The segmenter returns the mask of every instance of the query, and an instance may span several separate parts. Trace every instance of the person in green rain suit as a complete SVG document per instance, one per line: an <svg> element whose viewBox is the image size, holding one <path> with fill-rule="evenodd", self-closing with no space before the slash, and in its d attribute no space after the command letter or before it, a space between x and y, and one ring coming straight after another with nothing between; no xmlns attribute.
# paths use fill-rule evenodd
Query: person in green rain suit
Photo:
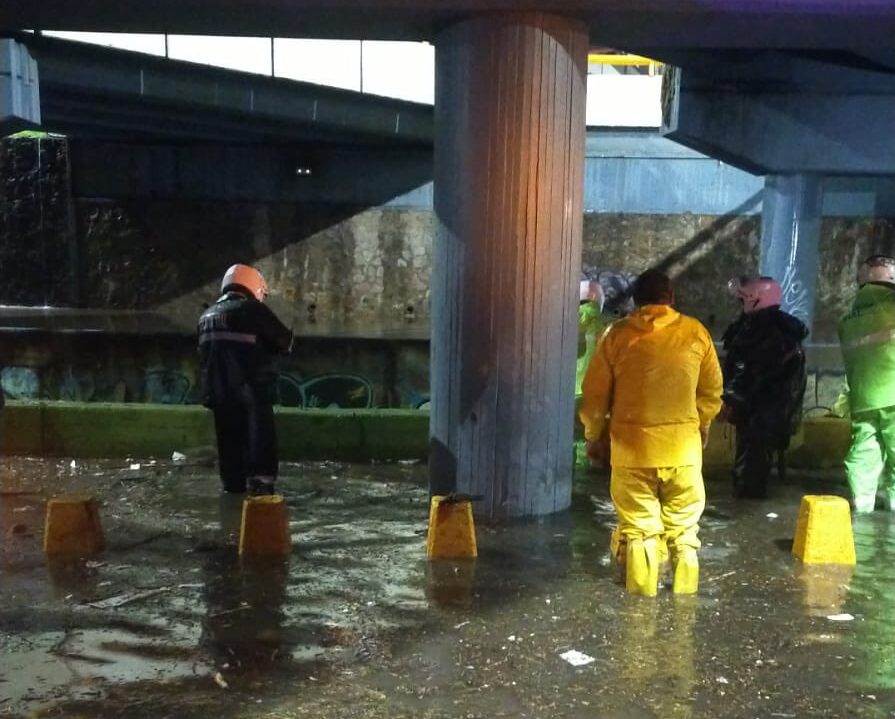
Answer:
<svg viewBox="0 0 895 719"><path fill-rule="evenodd" d="M578 344L575 391L577 417L582 395L582 384L591 360L600 339L609 323L602 315L605 296L600 283L587 279L582 279L580 283L579 303ZM583 439L579 439L575 444L575 463L583 467L592 464L587 456Z"/></svg>
<svg viewBox="0 0 895 719"><path fill-rule="evenodd" d="M851 446L845 462L848 481L852 494L855 511L859 513L874 511L878 485L881 477L889 510L895 510L895 258L877 255L867 259L860 269L858 277L859 289L852 308L839 324L839 335L849 388L849 400L852 425Z"/></svg>
<svg viewBox="0 0 895 719"><path fill-rule="evenodd" d="M608 325L602 314L604 302L604 294L600 284L595 281L585 279L580 282L579 307L578 357L577 361L575 393L576 398L581 397L583 381L593 355L596 349L598 341Z"/></svg>

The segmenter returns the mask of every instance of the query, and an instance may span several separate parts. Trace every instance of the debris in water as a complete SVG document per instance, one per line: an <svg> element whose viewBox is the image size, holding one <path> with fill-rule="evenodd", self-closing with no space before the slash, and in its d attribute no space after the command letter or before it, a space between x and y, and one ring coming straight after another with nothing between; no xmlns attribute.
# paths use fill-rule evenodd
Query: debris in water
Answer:
<svg viewBox="0 0 895 719"><path fill-rule="evenodd" d="M560 658L561 658L574 667L585 666L595 661L596 660L592 657L576 650L570 650L560 654Z"/></svg>
<svg viewBox="0 0 895 719"><path fill-rule="evenodd" d="M721 676L720 676L716 678L717 683L724 685L730 684L729 683L729 682L725 677Z"/></svg>
<svg viewBox="0 0 895 719"><path fill-rule="evenodd" d="M77 464L76 460L72 459L70 463L70 467L71 469L75 469L77 468Z"/></svg>
<svg viewBox="0 0 895 719"><path fill-rule="evenodd" d="M185 462L187 458L186 455L178 451L174 451L172 455L172 461L176 463L180 463Z"/></svg>
<svg viewBox="0 0 895 719"><path fill-rule="evenodd" d="M843 622L852 621L856 618L852 615L847 613L838 614L830 615L826 618L832 621Z"/></svg>
<svg viewBox="0 0 895 719"><path fill-rule="evenodd" d="M139 463L132 463L129 465L129 469L133 471L140 470L141 468L141 464Z"/></svg>
<svg viewBox="0 0 895 719"><path fill-rule="evenodd" d="M160 594L171 591L174 587L166 586L150 590L114 596L95 602L88 603L88 606L97 609L104 609L115 608Z"/></svg>
<svg viewBox="0 0 895 719"><path fill-rule="evenodd" d="M223 689L228 689L229 685L228 684L220 672L216 672L213 678L216 684Z"/></svg>
<svg viewBox="0 0 895 719"><path fill-rule="evenodd" d="M720 575L715 577L711 577L706 580L706 582L711 582L718 581L725 578L735 575L737 572L737 570L733 570Z"/></svg>
<svg viewBox="0 0 895 719"><path fill-rule="evenodd" d="M767 514L766 513L766 517L770 519L776 519L780 516L776 513L772 512Z"/></svg>
<svg viewBox="0 0 895 719"><path fill-rule="evenodd" d="M460 629L470 624L471 623L468 619L454 626L454 629Z"/></svg>

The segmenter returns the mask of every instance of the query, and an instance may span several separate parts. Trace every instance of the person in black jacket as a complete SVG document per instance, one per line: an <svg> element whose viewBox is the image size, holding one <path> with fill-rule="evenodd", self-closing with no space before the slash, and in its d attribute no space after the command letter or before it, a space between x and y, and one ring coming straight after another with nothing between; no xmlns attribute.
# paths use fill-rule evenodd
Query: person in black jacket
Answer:
<svg viewBox="0 0 895 719"><path fill-rule="evenodd" d="M749 278L745 277L731 281L730 288L742 305L742 313L728 328L723 337L723 347L726 353L723 365L724 383L722 417L736 427L736 454L733 472L734 492L737 497L762 498L766 496L768 479L774 456L778 455L778 473L785 473L784 453L799 426L806 383L805 357L802 342L808 336L808 329L800 320L781 310L782 292L780 285L770 277Z"/></svg>
<svg viewBox="0 0 895 719"><path fill-rule="evenodd" d="M278 468L273 406L276 396L277 375L273 356L291 351L293 334L264 303L269 288L260 273L252 267L236 263L226 271L221 286L222 296L201 315L198 324L200 360L204 393L203 404L213 410L219 457L219 469L224 492L235 493L273 494Z"/></svg>

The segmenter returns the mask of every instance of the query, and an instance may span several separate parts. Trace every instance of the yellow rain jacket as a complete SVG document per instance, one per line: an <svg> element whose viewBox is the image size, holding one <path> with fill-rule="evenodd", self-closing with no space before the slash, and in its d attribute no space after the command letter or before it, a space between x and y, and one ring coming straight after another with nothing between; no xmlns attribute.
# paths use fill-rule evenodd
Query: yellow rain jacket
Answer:
<svg viewBox="0 0 895 719"><path fill-rule="evenodd" d="M631 316L612 325L602 339L589 367L583 383L580 416L588 441L598 441L604 433L608 414L612 467L663 467L702 466L701 427L707 429L721 408L722 374L711 336L701 323L665 305L648 305L638 308Z"/></svg>

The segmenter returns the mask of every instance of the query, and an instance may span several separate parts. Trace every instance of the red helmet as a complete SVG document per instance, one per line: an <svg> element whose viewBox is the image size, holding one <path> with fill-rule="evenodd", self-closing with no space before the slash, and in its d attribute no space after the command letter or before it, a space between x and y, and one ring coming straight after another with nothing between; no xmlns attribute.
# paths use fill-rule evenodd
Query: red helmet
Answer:
<svg viewBox="0 0 895 719"><path fill-rule="evenodd" d="M864 262L859 270L858 277L858 284L861 286L868 283L880 283L895 284L895 259L882 255L876 255L869 258Z"/></svg>
<svg viewBox="0 0 895 719"><path fill-rule="evenodd" d="M741 277L730 281L729 286L732 293L742 304L744 313L750 313L767 308L781 305L783 298L782 288L776 281L769 277Z"/></svg>
<svg viewBox="0 0 895 719"><path fill-rule="evenodd" d="M221 291L225 292L230 288L234 286L240 287L246 290L259 301L263 302L269 294L269 288L264 278L258 270L250 266L242 264L234 264L226 272L222 280L221 287Z"/></svg>

